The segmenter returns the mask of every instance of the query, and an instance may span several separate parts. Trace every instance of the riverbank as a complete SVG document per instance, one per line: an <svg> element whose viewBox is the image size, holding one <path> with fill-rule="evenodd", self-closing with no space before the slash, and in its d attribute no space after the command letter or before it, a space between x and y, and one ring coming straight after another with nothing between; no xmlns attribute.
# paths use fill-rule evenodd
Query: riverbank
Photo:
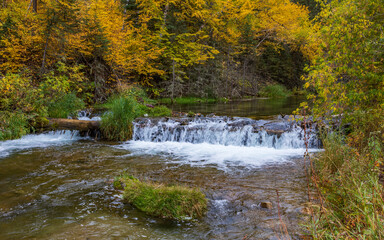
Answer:
<svg viewBox="0 0 384 240"><path fill-rule="evenodd" d="M384 211L383 166L384 160L383 137L383 128L384 116L381 109L374 114L362 115L359 124L353 124L350 128L348 133L342 131L329 133L323 138L324 151L309 159L311 163L311 178L313 186L318 192L312 195L312 222L306 225L315 239L384 239Z"/></svg>

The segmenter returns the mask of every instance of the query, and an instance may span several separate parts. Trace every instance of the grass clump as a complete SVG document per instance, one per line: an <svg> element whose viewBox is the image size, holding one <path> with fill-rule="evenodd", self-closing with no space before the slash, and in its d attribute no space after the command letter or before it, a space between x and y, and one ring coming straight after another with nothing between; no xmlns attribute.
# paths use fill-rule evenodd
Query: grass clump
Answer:
<svg viewBox="0 0 384 240"><path fill-rule="evenodd" d="M148 108L148 115L151 117L159 117L172 116L172 110L167 107L163 105L159 105L161 106L156 106L152 108Z"/></svg>
<svg viewBox="0 0 384 240"><path fill-rule="evenodd" d="M319 154L315 160L315 168L313 174L314 183L319 187L319 194L320 204L312 219L312 223L309 227L313 237L316 239L384 239L384 195L382 178L383 171L382 167L384 158L383 144L378 133L372 132L365 147L360 149L350 143L350 136L346 137L342 135L330 134L324 140L324 145L325 151Z"/></svg>
<svg viewBox="0 0 384 240"><path fill-rule="evenodd" d="M175 220L190 220L199 218L203 216L207 209L207 200L204 194L199 190L195 188L189 188L182 186L166 186L158 183L142 182L132 176L124 175L118 178L120 185L124 187L123 198L125 200L140 210L152 216Z"/></svg>
<svg viewBox="0 0 384 240"><path fill-rule="evenodd" d="M48 114L50 117L57 118L67 118L68 116L76 114L77 111L82 109L85 108L85 104L83 100L79 98L77 98L75 94L71 93L69 93L60 98L55 101L51 102L48 106Z"/></svg>
<svg viewBox="0 0 384 240"><path fill-rule="evenodd" d="M277 84L272 84L274 85L269 85L262 87L258 94L260 97L277 98L283 98L287 97L291 95L291 92L284 87L283 85Z"/></svg>
<svg viewBox="0 0 384 240"><path fill-rule="evenodd" d="M143 109L134 97L121 95L116 95L108 100L108 101L104 106L108 111L102 115L101 128L104 137L110 140L125 141L130 139L132 135L132 121L143 114Z"/></svg>
<svg viewBox="0 0 384 240"><path fill-rule="evenodd" d="M18 112L1 111L0 114L0 140L6 140L19 138L28 133L29 133L28 124L28 120L26 115L22 113Z"/></svg>
<svg viewBox="0 0 384 240"><path fill-rule="evenodd" d="M152 106L155 102L147 97L144 91L139 88L126 86L120 93L111 97L102 107L107 109L106 113L102 115L101 128L104 137L109 140L125 141L130 139L132 135L132 123L135 118L146 115L153 117L166 116L172 116L172 111L164 106Z"/></svg>

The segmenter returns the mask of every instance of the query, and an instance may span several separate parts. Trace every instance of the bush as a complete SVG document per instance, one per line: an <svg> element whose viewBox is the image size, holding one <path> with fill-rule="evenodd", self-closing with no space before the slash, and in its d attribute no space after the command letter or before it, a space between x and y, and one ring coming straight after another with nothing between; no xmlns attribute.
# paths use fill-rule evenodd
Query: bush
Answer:
<svg viewBox="0 0 384 240"><path fill-rule="evenodd" d="M123 197L125 200L142 211L150 215L167 219L182 220L189 220L199 218L203 216L207 209L207 200L204 194L200 190L193 188L189 188L181 186L166 186L156 183L142 182L131 176L126 175L118 178L117 181L120 181L124 188ZM118 182L113 185L119 186Z"/></svg>
<svg viewBox="0 0 384 240"><path fill-rule="evenodd" d="M279 98L283 98L287 97L291 95L291 92L284 87L283 85L275 84L273 85L268 85L264 87L260 90L258 94L260 97Z"/></svg>
<svg viewBox="0 0 384 240"><path fill-rule="evenodd" d="M77 98L75 94L71 93L67 94L53 102L51 102L48 106L48 114L50 117L57 118L67 118L68 116L76 114L78 110L84 109L85 105L85 104L82 99Z"/></svg>
<svg viewBox="0 0 384 240"><path fill-rule="evenodd" d="M4 112L0 112L0 140L5 140L19 138L28 133L29 132L27 118L25 114L17 112L13 112L3 111Z"/></svg>
<svg viewBox="0 0 384 240"><path fill-rule="evenodd" d="M376 109L362 110L356 111L352 114L347 115L345 122L350 123L351 127L350 127L352 132L349 136L348 143L352 146L356 148L360 151L362 151L367 148L371 136L374 132L383 148L384 146L384 108Z"/></svg>
<svg viewBox="0 0 384 240"><path fill-rule="evenodd" d="M2 78L0 75L0 110L5 111L21 111L25 113L28 113L41 111L41 109L38 90L33 87L31 79L27 77L20 74L8 74Z"/></svg>
<svg viewBox="0 0 384 240"><path fill-rule="evenodd" d="M65 94L72 92L90 104L93 100L95 87L95 83L86 78L83 65L70 65L62 62L58 62L55 67L55 68L43 75L43 81L40 83L39 88L44 95L50 99L54 99Z"/></svg>

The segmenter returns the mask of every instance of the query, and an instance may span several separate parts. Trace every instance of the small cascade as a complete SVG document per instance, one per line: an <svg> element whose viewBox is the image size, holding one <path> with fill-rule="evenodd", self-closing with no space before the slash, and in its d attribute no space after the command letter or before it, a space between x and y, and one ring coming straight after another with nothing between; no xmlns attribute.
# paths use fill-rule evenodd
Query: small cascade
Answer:
<svg viewBox="0 0 384 240"><path fill-rule="evenodd" d="M14 140L0 141L0 158L8 156L11 152L18 151L35 148L43 148L51 146L59 146L72 143L83 138L80 136L78 131L64 130L66 131L53 131L45 133L39 134L32 134L24 136L22 138Z"/></svg>
<svg viewBox="0 0 384 240"><path fill-rule="evenodd" d="M78 114L77 118L78 120L95 121L101 121L101 117L99 116L94 116L90 110L81 110L83 111L79 111Z"/></svg>
<svg viewBox="0 0 384 240"><path fill-rule="evenodd" d="M197 144L206 143L218 145L231 146L262 147L274 148L278 149L305 148L304 130L296 122L287 120L279 121L254 120L246 118L214 117L201 117L197 118L173 118L153 119L145 118L139 119L134 122L133 141L158 142L180 142ZM314 128L308 128L309 133L308 144L308 148L319 148L319 141L316 135Z"/></svg>

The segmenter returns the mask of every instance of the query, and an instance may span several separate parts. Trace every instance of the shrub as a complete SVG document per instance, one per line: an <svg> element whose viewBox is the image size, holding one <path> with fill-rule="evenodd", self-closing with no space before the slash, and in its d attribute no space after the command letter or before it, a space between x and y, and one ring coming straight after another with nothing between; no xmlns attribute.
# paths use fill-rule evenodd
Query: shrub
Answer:
<svg viewBox="0 0 384 240"><path fill-rule="evenodd" d="M305 96L309 95L309 90L297 87L294 87L291 92L292 95L297 96Z"/></svg>
<svg viewBox="0 0 384 240"><path fill-rule="evenodd" d="M14 112L2 111L4 112L0 112L0 140L5 140L19 138L28 133L29 132L27 118L25 114L18 112Z"/></svg>
<svg viewBox="0 0 384 240"><path fill-rule="evenodd" d="M83 65L70 65L62 62L58 62L53 70L50 71L43 75L43 81L40 83L39 88L44 95L50 99L54 99L59 96L72 92L84 100L89 103L93 101L94 94L93 94L95 87L95 83L86 78Z"/></svg>
<svg viewBox="0 0 384 240"><path fill-rule="evenodd" d="M82 99L77 98L75 94L71 93L67 94L66 93L63 97L59 98L55 101L51 102L48 106L48 114L50 117L57 118L66 118L70 115L74 114L79 110L83 109L85 106L85 104Z"/></svg>
<svg viewBox="0 0 384 240"><path fill-rule="evenodd" d="M33 87L31 79L27 77L20 74L8 74L5 76L0 78L0 110L7 111L21 111L27 113L40 111L39 99L38 94L39 96L38 90Z"/></svg>
<svg viewBox="0 0 384 240"><path fill-rule="evenodd" d="M123 198L128 202L142 211L150 215L167 219L182 220L189 220L199 218L203 216L207 209L207 200L204 194L199 190L195 188L189 188L181 186L166 186L156 183L142 182L131 176L126 175L119 177L119 179L124 187Z"/></svg>
<svg viewBox="0 0 384 240"><path fill-rule="evenodd" d="M278 98L282 98L287 97L291 95L291 92L284 87L283 85L275 84L273 85L268 85L264 87L259 91L258 95L261 97Z"/></svg>

